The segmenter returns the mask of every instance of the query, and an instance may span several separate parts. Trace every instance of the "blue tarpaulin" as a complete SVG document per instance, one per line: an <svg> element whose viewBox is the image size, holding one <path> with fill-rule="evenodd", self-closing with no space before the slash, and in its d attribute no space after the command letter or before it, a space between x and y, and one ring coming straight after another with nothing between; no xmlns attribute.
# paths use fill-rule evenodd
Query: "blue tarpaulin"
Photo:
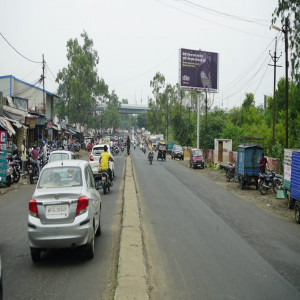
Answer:
<svg viewBox="0 0 300 300"><path fill-rule="evenodd" d="M68 129L69 132L73 134L77 134L78 133L73 130L72 129Z"/></svg>

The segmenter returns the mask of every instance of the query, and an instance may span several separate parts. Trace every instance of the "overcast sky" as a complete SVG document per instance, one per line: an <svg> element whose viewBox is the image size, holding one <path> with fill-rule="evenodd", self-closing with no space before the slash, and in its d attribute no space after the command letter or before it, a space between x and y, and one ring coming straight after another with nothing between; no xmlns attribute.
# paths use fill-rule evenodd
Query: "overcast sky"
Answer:
<svg viewBox="0 0 300 300"><path fill-rule="evenodd" d="M179 65L178 50L182 48L215 52L219 53L219 93L214 95L214 104L225 108L240 106L247 92L255 93L256 106L262 104L264 95L273 95L274 68L269 66L270 60L269 50L274 53L274 39L281 33L270 28L272 13L277 5L278 0L187 0L50 0L46 1L36 0L1 0L0 32L22 55L34 61L41 61L44 53L48 68L46 74L46 90L56 93L55 78L59 70L67 66L66 51L66 44L69 39L80 38L80 34L85 30L93 41L99 56L98 75L108 84L110 91L115 90L120 100L126 98L132 104L147 104L152 94L150 83L156 72L163 73L167 83L176 84L178 80ZM0 35L0 76L11 75L30 83L36 81L41 75L43 65L30 62L15 52ZM278 42L278 54L283 53L278 63L284 67L284 44L281 36ZM277 68L277 80L284 75L284 68Z"/></svg>

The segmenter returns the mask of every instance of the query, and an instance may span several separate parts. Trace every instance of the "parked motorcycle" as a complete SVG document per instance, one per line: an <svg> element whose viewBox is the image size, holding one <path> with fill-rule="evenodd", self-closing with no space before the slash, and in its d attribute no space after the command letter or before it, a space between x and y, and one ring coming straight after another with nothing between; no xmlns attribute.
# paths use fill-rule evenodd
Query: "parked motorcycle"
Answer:
<svg viewBox="0 0 300 300"><path fill-rule="evenodd" d="M7 162L6 171L6 181L5 185L8 187L10 187L13 182L12 177L13 170L12 166L9 165L9 162Z"/></svg>
<svg viewBox="0 0 300 300"><path fill-rule="evenodd" d="M277 192L277 183L275 186L275 178L276 174L275 174L274 170L270 170L272 171L268 173L259 173L258 178L258 187L262 195L266 195L267 191L272 188L275 193Z"/></svg>
<svg viewBox="0 0 300 300"><path fill-rule="evenodd" d="M153 150L150 150L148 155L148 159L150 163L151 166L152 164L152 163L154 156Z"/></svg>
<svg viewBox="0 0 300 300"><path fill-rule="evenodd" d="M11 168L11 180L14 184L15 183L19 182L21 175L20 164L20 160L19 160L17 155L15 155L13 156L8 158L8 164Z"/></svg>
<svg viewBox="0 0 300 300"><path fill-rule="evenodd" d="M228 182L235 177L235 164L228 164L227 169L225 174L226 178L227 183Z"/></svg>

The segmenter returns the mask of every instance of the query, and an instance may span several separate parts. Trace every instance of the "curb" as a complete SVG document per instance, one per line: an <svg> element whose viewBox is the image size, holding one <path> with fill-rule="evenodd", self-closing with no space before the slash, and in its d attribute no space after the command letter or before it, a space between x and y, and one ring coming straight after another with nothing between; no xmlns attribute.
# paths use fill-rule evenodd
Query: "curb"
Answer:
<svg viewBox="0 0 300 300"><path fill-rule="evenodd" d="M140 219L136 189L133 173L132 161L131 156L126 156L125 186L124 193L123 221L122 223L120 247L118 272L116 293L114 298L115 300L126 299L149 299L146 268L142 238Z"/></svg>

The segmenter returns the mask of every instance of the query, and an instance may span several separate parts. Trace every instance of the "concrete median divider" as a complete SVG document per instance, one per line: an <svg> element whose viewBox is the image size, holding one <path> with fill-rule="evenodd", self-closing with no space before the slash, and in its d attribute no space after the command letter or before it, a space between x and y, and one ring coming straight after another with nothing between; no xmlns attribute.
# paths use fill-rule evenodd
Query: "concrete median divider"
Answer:
<svg viewBox="0 0 300 300"><path fill-rule="evenodd" d="M123 212L123 217L121 233L120 249L117 285L116 291L114 299L116 300L129 299L149 299L149 293L148 289L147 276L142 237L139 211L137 194L136 193L136 183L135 183L131 156L126 156L125 168L126 166L125 175L124 201Z"/></svg>

